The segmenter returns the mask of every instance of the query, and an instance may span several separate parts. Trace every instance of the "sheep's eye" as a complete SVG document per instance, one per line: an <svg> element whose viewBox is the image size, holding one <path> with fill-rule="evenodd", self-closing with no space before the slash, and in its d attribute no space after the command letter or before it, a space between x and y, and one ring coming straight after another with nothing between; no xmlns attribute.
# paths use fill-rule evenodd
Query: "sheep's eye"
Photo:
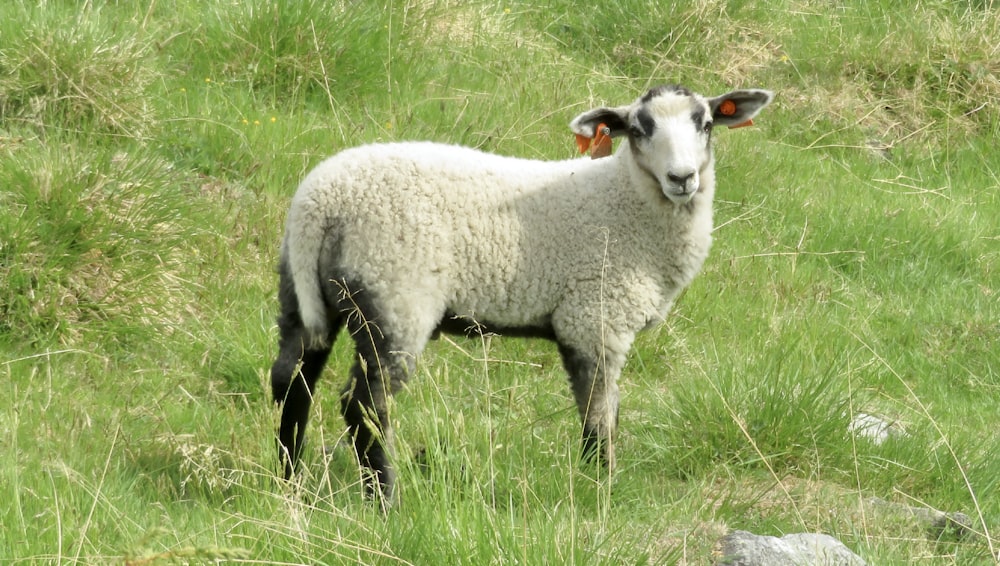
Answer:
<svg viewBox="0 0 1000 566"><path fill-rule="evenodd" d="M642 129L635 125L631 125L629 129L629 135L634 138L639 138L645 135Z"/></svg>
<svg viewBox="0 0 1000 566"><path fill-rule="evenodd" d="M709 121L705 123L703 127L703 131L706 133L711 133L714 124L710 121Z"/></svg>

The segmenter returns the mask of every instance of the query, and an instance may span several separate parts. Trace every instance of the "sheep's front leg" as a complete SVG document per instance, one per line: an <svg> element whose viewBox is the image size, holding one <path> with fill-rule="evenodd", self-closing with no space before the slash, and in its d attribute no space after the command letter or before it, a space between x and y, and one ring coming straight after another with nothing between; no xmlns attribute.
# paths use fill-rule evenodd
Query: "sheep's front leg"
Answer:
<svg viewBox="0 0 1000 566"><path fill-rule="evenodd" d="M569 375L570 382L583 426L583 436L582 453L584 460L593 460L595 457L612 472L616 464L614 446L614 438L618 422L618 409L619 401L616 380L623 362L610 354L605 354L599 357L586 354L575 348L560 344L559 349L565 368Z"/></svg>

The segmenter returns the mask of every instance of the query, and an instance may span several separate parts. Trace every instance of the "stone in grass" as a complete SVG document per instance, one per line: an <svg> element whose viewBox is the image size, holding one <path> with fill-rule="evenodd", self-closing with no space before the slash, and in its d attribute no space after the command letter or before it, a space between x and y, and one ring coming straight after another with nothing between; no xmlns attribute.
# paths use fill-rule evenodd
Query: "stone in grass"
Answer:
<svg viewBox="0 0 1000 566"><path fill-rule="evenodd" d="M923 507L914 507L902 504L889 502L876 497L868 500L871 508L884 509L894 512L909 515L918 521L926 530L930 539L938 541L958 541L973 533L971 519L967 514L960 512L945 512Z"/></svg>
<svg viewBox="0 0 1000 566"><path fill-rule="evenodd" d="M884 444L887 440L893 437L902 437L907 435L898 424L889 422L879 417L865 413L857 413L852 419L848 426L848 432L860 437L868 439L877 446Z"/></svg>
<svg viewBox="0 0 1000 566"><path fill-rule="evenodd" d="M961 512L945 513L942 512L934 518L928 528L928 532L931 539L942 542L947 541L958 541L967 537L972 532L972 522L969 516Z"/></svg>
<svg viewBox="0 0 1000 566"><path fill-rule="evenodd" d="M846 547L843 543L829 535L808 533L790 534L782 537L764 536L738 530L730 533L721 539L716 546L714 566L866 566L866 562Z"/></svg>

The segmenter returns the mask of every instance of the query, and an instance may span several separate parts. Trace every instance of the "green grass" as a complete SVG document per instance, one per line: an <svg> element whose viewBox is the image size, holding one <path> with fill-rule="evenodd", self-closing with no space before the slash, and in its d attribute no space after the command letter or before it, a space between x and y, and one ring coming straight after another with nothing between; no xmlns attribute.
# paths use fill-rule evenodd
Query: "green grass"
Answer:
<svg viewBox="0 0 1000 566"><path fill-rule="evenodd" d="M349 2L36 3L17 0L0 5L0 391L8 401L0 406L0 561L16 563L428 563L712 564L712 544L730 528L773 535L813 530L833 534L873 564L995 564L1000 540L1000 440L995 426L1000 387L1000 62L1000 13L992 2L807 1L670 3L629 0L580 8L574 3ZM640 335L623 377L619 469L613 480L579 463L577 415L554 347L544 342L500 338L434 342L394 407L401 504L384 517L362 498L358 468L340 444L344 433L336 396L352 356L348 342L338 344L317 397L303 477L292 487L275 481L275 415L266 374L276 350L276 258L286 207L299 179L323 158L343 148L373 141L431 139L548 160L574 155L568 120L590 106L626 103L652 85L671 81L712 94L736 87L769 87L779 96L752 128L719 133L716 243L705 268L662 328ZM872 498L969 514L974 535L936 542L906 513L878 512L864 503ZM851 416L861 411L893 420L907 433L879 446L846 432Z"/></svg>

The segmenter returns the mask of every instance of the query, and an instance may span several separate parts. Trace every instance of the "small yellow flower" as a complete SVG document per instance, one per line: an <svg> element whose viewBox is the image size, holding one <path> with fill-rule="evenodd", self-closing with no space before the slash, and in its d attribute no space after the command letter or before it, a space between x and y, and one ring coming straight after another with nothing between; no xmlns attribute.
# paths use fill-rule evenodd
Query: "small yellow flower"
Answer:
<svg viewBox="0 0 1000 566"><path fill-rule="evenodd" d="M276 123L277 119L275 116L273 116L270 118L270 122L272 123Z"/></svg>
<svg viewBox="0 0 1000 566"><path fill-rule="evenodd" d="M204 80L205 84L213 82L212 81L212 79L208 77L207 76Z"/></svg>
<svg viewBox="0 0 1000 566"><path fill-rule="evenodd" d="M249 122L246 118L242 119L242 124L247 125L249 124Z"/></svg>
<svg viewBox="0 0 1000 566"><path fill-rule="evenodd" d="M186 93L186 88L182 87L180 89L181 94L182 93Z"/></svg>
<svg viewBox="0 0 1000 566"><path fill-rule="evenodd" d="M509 8L504 8L504 14L509 14L511 13L511 9Z"/></svg>
<svg viewBox="0 0 1000 566"><path fill-rule="evenodd" d="M254 120L253 123L256 126L258 126L262 123L258 120Z"/></svg>
<svg viewBox="0 0 1000 566"><path fill-rule="evenodd" d="M393 128L393 123L390 121L385 123L385 129L388 130L392 130Z"/></svg>

